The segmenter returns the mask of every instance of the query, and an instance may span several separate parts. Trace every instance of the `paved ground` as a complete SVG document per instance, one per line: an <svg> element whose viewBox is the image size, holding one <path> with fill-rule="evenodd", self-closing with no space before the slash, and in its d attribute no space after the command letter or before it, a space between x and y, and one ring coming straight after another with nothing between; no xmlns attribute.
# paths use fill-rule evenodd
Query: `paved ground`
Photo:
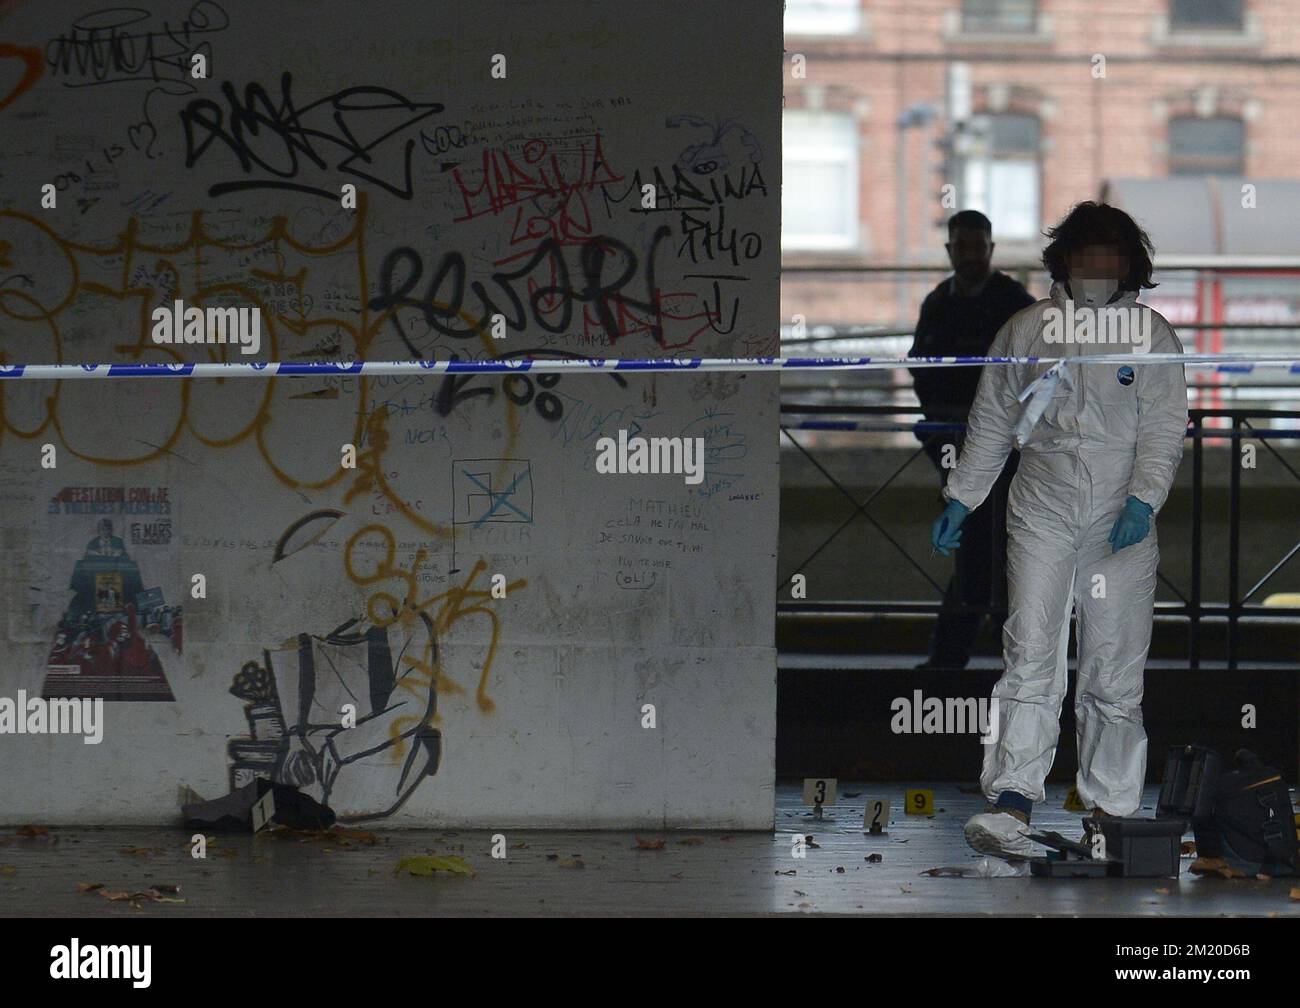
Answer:
<svg viewBox="0 0 1300 1008"><path fill-rule="evenodd" d="M346 840L294 836L218 837L204 861L190 857L188 830L151 828L59 828L31 838L0 830L0 914L12 916L382 916L902 914L907 915L1300 915L1300 902L1289 900L1290 882L1204 880L1184 872L1178 880L1076 880L943 878L922 875L927 869L976 861L961 839L961 823L984 802L952 785L933 785L938 812L932 819L901 815L903 785L841 785L841 795L863 792L831 810L835 818L818 823L800 806L800 792L794 786L779 786L776 833L655 833L641 838L666 840L662 850L638 850L633 833L507 831L508 859L490 857L491 832L393 831ZM462 856L476 877L394 875L399 859L426 854ZM101 883L108 891L143 891L154 885L179 886L181 903L108 901L98 891L78 892L78 883ZM865 836L861 827L866 796L890 797L895 811L887 836ZM1064 795L1056 789L1035 816L1035 825L1078 837L1079 820L1059 809ZM792 839L802 832L819 844L802 860L791 857Z"/></svg>

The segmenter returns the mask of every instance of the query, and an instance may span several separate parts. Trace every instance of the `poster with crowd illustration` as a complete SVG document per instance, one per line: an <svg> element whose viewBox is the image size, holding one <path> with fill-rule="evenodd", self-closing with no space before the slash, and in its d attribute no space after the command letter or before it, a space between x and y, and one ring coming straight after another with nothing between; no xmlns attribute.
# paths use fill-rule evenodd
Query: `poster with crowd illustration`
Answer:
<svg viewBox="0 0 1300 1008"><path fill-rule="evenodd" d="M166 670L183 652L183 615L181 605L168 603L179 588L162 584L172 579L173 503L170 487L65 486L48 502L49 541L53 556L76 555L72 569L53 572L64 579L67 601L56 627L47 659L42 697L49 698L98 698L108 701L173 701Z"/></svg>

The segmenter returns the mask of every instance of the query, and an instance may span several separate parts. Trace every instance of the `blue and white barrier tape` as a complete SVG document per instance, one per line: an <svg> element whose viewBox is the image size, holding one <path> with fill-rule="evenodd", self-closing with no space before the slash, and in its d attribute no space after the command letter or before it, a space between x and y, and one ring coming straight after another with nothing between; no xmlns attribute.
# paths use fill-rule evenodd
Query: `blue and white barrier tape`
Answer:
<svg viewBox="0 0 1300 1008"><path fill-rule="evenodd" d="M738 372L796 370L874 370L963 366L1052 364L1063 360L1075 364L1178 364L1225 373L1249 373L1258 368L1281 368L1300 375L1300 357L1277 354L1206 354L1127 353L1053 357L998 357L984 356L889 358L870 357L780 358L775 357L654 359L594 358L575 359L499 359L476 361L235 362L0 365L0 379L60 380L110 378L202 378L354 376L448 374L637 372L664 373L683 371L708 372Z"/></svg>
<svg viewBox="0 0 1300 1008"><path fill-rule="evenodd" d="M802 430L824 432L895 432L942 433L966 430L964 424L945 424L933 422L898 423L842 420L812 420L799 422L782 422L781 427L790 430ZM1300 440L1300 430L1252 427L1246 430L1235 431L1225 428L1203 428L1197 430L1189 429L1186 436L1206 440L1256 440L1279 439Z"/></svg>

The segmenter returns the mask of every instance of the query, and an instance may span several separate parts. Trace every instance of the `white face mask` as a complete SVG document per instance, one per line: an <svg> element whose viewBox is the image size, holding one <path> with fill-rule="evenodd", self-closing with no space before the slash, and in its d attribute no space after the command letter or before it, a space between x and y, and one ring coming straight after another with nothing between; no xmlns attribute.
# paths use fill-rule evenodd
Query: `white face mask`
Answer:
<svg viewBox="0 0 1300 1008"><path fill-rule="evenodd" d="M1069 289L1076 306L1100 307L1108 303L1110 299L1119 289L1119 280L1108 278L1087 279L1083 278L1071 278L1068 283Z"/></svg>

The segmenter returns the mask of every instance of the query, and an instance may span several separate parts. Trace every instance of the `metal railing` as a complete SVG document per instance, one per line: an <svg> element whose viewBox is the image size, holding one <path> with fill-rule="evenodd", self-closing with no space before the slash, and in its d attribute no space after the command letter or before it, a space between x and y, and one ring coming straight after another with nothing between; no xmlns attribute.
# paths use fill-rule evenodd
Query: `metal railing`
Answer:
<svg viewBox="0 0 1300 1008"><path fill-rule="evenodd" d="M1269 442L1286 439L1300 439L1300 430L1256 426L1252 421L1300 421L1300 410L1288 410L1218 407L1189 409L1192 469L1190 582L1180 588L1161 572L1157 576L1177 601L1157 601L1156 615L1187 620L1187 659L1192 670L1201 667L1205 623L1216 621L1226 622L1225 655L1229 671L1238 668L1241 620L1262 617L1300 623L1300 607L1266 606L1254 600L1300 551L1300 524L1297 520L1296 541L1279 553L1269 570L1250 587L1242 590L1242 470L1239 447L1244 440L1256 440L1298 483L1300 471ZM793 570L804 570L859 516L863 516L942 597L945 591L897 536L893 535L868 509L926 449L921 444L864 499L860 501L793 435L792 430L853 432L918 431L935 437L964 431L964 424L863 421L862 417L895 417L921 414L919 406L804 404L782 402L782 434L820 474L854 505L854 513L837 527ZM1234 448L1224 456L1229 469L1227 598L1207 601L1205 583L1205 545L1206 441L1228 440ZM994 619L1005 618L1004 601L996 596L988 606L945 606L943 601L896 599L823 601L786 599L777 603L777 613L898 614L980 613ZM1005 556L993 556L995 593L1001 578ZM815 417L792 423L786 417ZM788 578L778 584L778 595L789 582ZM1210 426L1206 421L1221 422L1226 426ZM1300 667L1300 655L1292 656Z"/></svg>

